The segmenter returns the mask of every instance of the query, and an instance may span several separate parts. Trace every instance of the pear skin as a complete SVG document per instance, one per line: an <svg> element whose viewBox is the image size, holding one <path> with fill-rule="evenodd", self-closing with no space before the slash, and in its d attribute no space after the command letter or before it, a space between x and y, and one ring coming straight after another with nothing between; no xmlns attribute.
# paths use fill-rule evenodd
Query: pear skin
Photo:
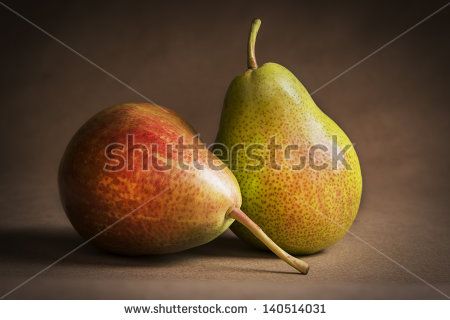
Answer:
<svg viewBox="0 0 450 320"><path fill-rule="evenodd" d="M242 143L247 147L253 144L268 146L271 140L281 146L274 151L267 147L254 153L264 160L262 167L256 169L249 165L251 161L245 152L238 152L236 157L232 160L222 157L231 168L239 183L242 195L242 210L265 231L267 235L286 251L292 254L309 254L317 252L334 244L344 236L352 224L358 212L362 191L362 179L359 161L353 145L342 129L331 119L319 109L308 92L298 79L287 68L275 63L267 63L258 68L254 52L256 35L260 24L260 20L254 20L249 39L248 70L233 80L227 91L216 141L230 148ZM260 248L264 248L261 242L239 224L234 224L230 227L238 237ZM308 160L313 149L313 162L302 166ZM335 162L333 156L342 154L342 161Z"/></svg>

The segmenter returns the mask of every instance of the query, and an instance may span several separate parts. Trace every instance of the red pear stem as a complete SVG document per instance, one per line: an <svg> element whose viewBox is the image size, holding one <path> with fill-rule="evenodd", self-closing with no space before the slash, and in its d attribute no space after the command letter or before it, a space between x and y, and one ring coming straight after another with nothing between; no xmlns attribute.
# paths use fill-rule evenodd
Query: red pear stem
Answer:
<svg viewBox="0 0 450 320"><path fill-rule="evenodd" d="M292 256L286 252L267 236L261 228L254 222L242 211L238 208L233 208L228 214L230 218L232 218L236 220L242 224L247 228L274 253L281 259L303 274L307 274L309 270L309 265L305 262L297 258Z"/></svg>

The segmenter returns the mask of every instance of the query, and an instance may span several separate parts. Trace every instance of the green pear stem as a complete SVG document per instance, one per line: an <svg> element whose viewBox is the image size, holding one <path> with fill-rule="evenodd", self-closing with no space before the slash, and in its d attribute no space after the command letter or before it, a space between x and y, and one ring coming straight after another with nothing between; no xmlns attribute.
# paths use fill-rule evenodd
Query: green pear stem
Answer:
<svg viewBox="0 0 450 320"><path fill-rule="evenodd" d="M257 69L258 66L257 63L255 55L255 45L257 34L261 24L261 20L259 19L254 19L251 26L248 43L248 60L247 64L249 69Z"/></svg>
<svg viewBox="0 0 450 320"><path fill-rule="evenodd" d="M309 270L309 265L305 262L297 258L292 256L286 252L267 236L261 228L254 222L242 211L238 208L233 208L228 214L229 217L236 220L242 224L247 228L274 253L281 259L303 274L307 274Z"/></svg>

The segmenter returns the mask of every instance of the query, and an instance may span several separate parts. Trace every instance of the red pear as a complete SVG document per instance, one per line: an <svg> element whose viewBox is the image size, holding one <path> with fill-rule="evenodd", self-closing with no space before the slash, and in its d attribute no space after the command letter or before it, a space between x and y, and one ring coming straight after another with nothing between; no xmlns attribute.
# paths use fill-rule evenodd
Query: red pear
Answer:
<svg viewBox="0 0 450 320"><path fill-rule="evenodd" d="M92 241L97 246L111 252L130 255L157 254L177 252L207 243L222 234L235 219L247 226L256 236L281 258L303 273L308 272L307 264L285 253L274 243L240 210L241 200L239 185L230 170L203 145L192 128L174 112L162 107L144 103L128 103L107 108L94 116L81 127L69 143L60 164L59 186L62 203L69 219L81 236Z"/></svg>

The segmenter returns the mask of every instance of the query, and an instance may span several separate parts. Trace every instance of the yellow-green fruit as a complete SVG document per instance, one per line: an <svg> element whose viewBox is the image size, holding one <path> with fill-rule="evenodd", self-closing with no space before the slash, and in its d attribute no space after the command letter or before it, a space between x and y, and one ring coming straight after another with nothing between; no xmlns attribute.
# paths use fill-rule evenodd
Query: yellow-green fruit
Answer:
<svg viewBox="0 0 450 320"><path fill-rule="evenodd" d="M229 86L225 99L217 142L225 145L232 151L225 154L221 151L222 157L230 166L240 185L243 199L242 210L262 228L280 247L293 254L310 254L321 250L333 244L342 238L353 223L359 207L362 190L362 180L359 162L355 151L349 139L340 127L319 109L305 88L291 72L279 64L267 63L258 68L254 56L254 43L260 20L254 20L249 42L248 70L242 75L235 78ZM230 227L240 238L259 247L264 248L260 241L239 224L235 223ZM265 159L261 168L255 167L261 159ZM249 147L257 144L261 147ZM243 147L243 151L235 151Z"/></svg>

